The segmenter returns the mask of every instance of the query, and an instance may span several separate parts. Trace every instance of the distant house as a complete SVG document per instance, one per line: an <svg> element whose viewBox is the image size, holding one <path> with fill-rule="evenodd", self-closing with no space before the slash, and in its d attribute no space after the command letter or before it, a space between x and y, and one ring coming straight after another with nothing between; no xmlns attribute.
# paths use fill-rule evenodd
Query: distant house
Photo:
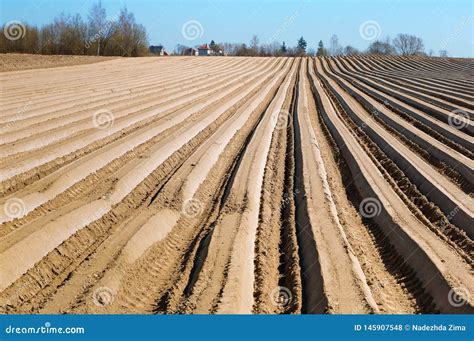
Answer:
<svg viewBox="0 0 474 341"><path fill-rule="evenodd" d="M226 54L223 49L220 49L216 51L215 50L214 55L219 56L226 56Z"/></svg>
<svg viewBox="0 0 474 341"><path fill-rule="evenodd" d="M169 54L165 51L163 46L161 45L157 45L159 46L149 46L149 52L152 54L163 56L167 55Z"/></svg>
<svg viewBox="0 0 474 341"><path fill-rule="evenodd" d="M198 55L201 56L208 56L212 55L212 51L213 52L209 46L207 45L209 44L204 44L198 47Z"/></svg>
<svg viewBox="0 0 474 341"><path fill-rule="evenodd" d="M185 48L187 49L183 50L182 55L189 56L197 56L199 54L198 49L194 48L190 47L192 48Z"/></svg>
<svg viewBox="0 0 474 341"><path fill-rule="evenodd" d="M207 44L204 44L198 47L198 55L201 56L224 56L225 54L223 50L222 49L216 50L212 48Z"/></svg>

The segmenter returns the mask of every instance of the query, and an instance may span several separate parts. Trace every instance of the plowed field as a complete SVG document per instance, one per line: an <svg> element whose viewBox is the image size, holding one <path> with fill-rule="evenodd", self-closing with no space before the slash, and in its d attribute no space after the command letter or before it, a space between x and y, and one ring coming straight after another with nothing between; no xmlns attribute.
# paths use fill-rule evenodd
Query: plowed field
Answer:
<svg viewBox="0 0 474 341"><path fill-rule="evenodd" d="M474 181L474 61L465 59L378 57L291 58L172 57L117 59L92 64L0 73L0 313L474 313L474 207L473 203Z"/></svg>

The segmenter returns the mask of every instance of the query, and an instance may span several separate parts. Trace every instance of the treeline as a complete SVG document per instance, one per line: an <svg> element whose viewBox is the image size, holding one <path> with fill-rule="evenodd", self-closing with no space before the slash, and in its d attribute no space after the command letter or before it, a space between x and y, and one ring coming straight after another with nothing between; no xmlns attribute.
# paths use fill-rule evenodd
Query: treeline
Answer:
<svg viewBox="0 0 474 341"><path fill-rule="evenodd" d="M40 27L30 25L15 21L6 23L0 27L3 33L0 37L0 53L26 53L51 55L55 54L70 55L131 56L142 56L148 54L148 40L146 31L143 25L136 23L134 15L124 7L116 16L108 18L105 9L99 1L89 11L87 21L83 20L79 14L73 16L61 14L51 23Z"/></svg>
<svg viewBox="0 0 474 341"><path fill-rule="evenodd" d="M307 44L306 40L302 37L299 38L295 46L287 46L285 42L281 43L275 42L260 44L258 37L254 35L251 40L249 45L245 44L241 44L223 43L224 50L230 55L241 56L302 56L306 54Z"/></svg>
<svg viewBox="0 0 474 341"><path fill-rule="evenodd" d="M344 46L340 45L337 35L332 36L327 47L320 39L316 50L311 48L307 49L307 42L302 36L293 47L287 46L285 42L281 43L275 42L260 44L259 38L254 34L249 44L242 43L238 44L232 43L212 43L216 50L224 50L227 55L236 56L335 56L368 55L391 55L414 56L435 56L434 51L425 52L423 40L421 38L407 34L399 34L392 40L388 38L373 41L366 50L360 50L350 45ZM190 48L183 45L177 45L173 53L179 55ZM447 50L439 50L439 57L448 57Z"/></svg>
<svg viewBox="0 0 474 341"><path fill-rule="evenodd" d="M299 56L306 55L307 43L302 36L297 42L297 45L293 47L288 47L284 41L281 45L279 42L275 42L260 44L258 36L254 35L249 44L243 43L230 43L226 42L222 43L215 43L213 39L208 46L214 51L225 51L225 55L234 56ZM177 44L173 52L174 55L183 55L192 47L179 44ZM194 47L199 48L199 45Z"/></svg>
<svg viewBox="0 0 474 341"><path fill-rule="evenodd" d="M62 14L55 18L52 23L39 27L13 21L4 24L0 28L3 33L0 37L0 53L16 53L80 55L123 56L131 57L148 55L149 44L147 34L144 26L136 22L134 14L123 8L114 17L108 17L105 9L99 1L91 7L86 20L83 20L79 14L73 16ZM307 48L307 41L302 37L296 41L294 46L289 46L284 42L266 42L261 44L258 37L254 35L248 44L244 43L216 43L212 41L210 45L214 51L224 52L225 55L238 56L319 56L360 55L364 54L375 55L401 55L405 56L422 55L434 56L432 49L427 55L421 38L408 34L399 34L392 40L388 38L372 42L366 50L361 51L351 45L340 46L337 35L332 35L327 48L323 41L319 41L317 49ZM174 51L174 55L182 55L191 48L184 45L177 45ZM443 50L438 52L440 57L448 57L447 51Z"/></svg>

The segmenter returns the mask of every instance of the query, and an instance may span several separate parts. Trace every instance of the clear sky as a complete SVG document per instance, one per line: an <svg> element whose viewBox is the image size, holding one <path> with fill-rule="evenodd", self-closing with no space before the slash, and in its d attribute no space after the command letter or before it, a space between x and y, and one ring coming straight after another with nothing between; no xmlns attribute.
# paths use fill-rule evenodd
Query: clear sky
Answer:
<svg viewBox="0 0 474 341"><path fill-rule="evenodd" d="M151 44L162 44L171 51L178 43L191 46L214 40L218 42L249 42L253 34L257 34L261 42L275 40L293 46L301 35L308 41L308 47L316 47L319 40L323 40L327 45L332 34L337 34L341 45L350 45L364 50L370 43L373 37L393 37L398 33L410 33L424 38L426 53L431 49L437 54L440 49L447 49L450 56L467 57L474 57L474 13L472 0L260 0L177 0L101 0L111 18L124 6L134 13L137 21L146 27ZM51 22L53 18L62 12L69 14L79 13L86 20L87 11L96 0L1 0L1 23L13 20L40 25Z"/></svg>

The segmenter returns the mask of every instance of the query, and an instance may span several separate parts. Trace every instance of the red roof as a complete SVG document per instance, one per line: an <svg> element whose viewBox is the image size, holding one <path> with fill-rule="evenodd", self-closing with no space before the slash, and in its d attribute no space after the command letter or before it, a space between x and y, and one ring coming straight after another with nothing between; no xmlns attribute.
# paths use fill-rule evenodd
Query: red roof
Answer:
<svg viewBox="0 0 474 341"><path fill-rule="evenodd" d="M208 45L209 44L204 44L200 46L199 45L198 49L205 49L209 50L210 49Z"/></svg>

